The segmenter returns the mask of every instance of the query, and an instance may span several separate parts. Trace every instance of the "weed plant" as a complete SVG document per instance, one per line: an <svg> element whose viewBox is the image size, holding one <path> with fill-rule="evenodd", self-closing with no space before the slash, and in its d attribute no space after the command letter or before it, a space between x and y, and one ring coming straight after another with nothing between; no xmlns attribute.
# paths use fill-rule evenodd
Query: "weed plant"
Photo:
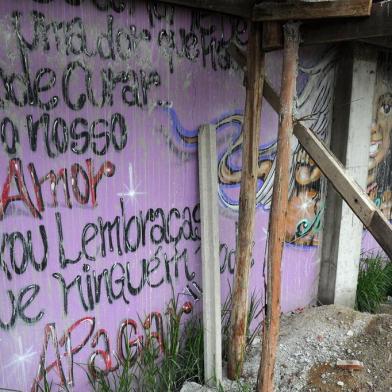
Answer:
<svg viewBox="0 0 392 392"><path fill-rule="evenodd" d="M99 392L178 392L185 382L192 381L200 384L204 384L204 367L203 326L200 317L194 315L184 324L183 315L192 312L192 306L189 302L180 307L178 298L173 294L163 318L163 336L159 337L151 331L149 325L145 326L145 334L138 348L131 349L129 345L125 345L125 358L116 358L118 364L115 369L108 373L90 366L81 366L86 375L92 391ZM261 301L253 292L249 302L247 330L247 350L256 336L260 334L262 324L259 322L251 333L251 324L259 315L262 310ZM223 350L224 358L227 354L227 348L231 315L232 304L231 290L222 307L222 328ZM37 387L37 392L49 392L58 387L60 391L68 391L67 387L61 387L48 382L45 374L42 381ZM237 381L236 390L241 391L251 391L252 387L245 382ZM221 386L217 389L222 390Z"/></svg>
<svg viewBox="0 0 392 392"><path fill-rule="evenodd" d="M361 256L359 269L358 282L356 300L356 307L359 311L373 313L377 312L380 306L386 299L388 295L392 294L392 263L381 254L370 254Z"/></svg>

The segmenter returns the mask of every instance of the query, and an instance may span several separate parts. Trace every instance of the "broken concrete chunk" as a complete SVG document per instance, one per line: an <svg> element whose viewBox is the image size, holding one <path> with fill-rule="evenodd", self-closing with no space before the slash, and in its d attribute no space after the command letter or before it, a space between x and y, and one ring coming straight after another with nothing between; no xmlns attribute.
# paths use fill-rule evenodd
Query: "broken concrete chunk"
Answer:
<svg viewBox="0 0 392 392"><path fill-rule="evenodd" d="M336 364L337 367L342 369L349 370L362 370L364 367L363 363L357 360L338 360Z"/></svg>

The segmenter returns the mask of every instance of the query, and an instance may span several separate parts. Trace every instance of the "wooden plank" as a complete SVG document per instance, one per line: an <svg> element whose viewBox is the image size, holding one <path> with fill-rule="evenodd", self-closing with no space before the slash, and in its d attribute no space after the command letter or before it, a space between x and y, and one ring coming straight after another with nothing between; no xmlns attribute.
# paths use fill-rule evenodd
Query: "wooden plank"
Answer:
<svg viewBox="0 0 392 392"><path fill-rule="evenodd" d="M296 88L296 81L298 69L299 25L294 23L284 24L284 43L282 78L280 100L279 121L276 165L269 222L267 253L267 277L266 310L263 332L261 361L259 370L257 391L262 392L274 392L274 371L279 334L281 309L280 305L281 287L281 263L285 239L286 225L286 217L288 205L289 172L290 158L290 139L292 134L293 118L293 105Z"/></svg>
<svg viewBox="0 0 392 392"><path fill-rule="evenodd" d="M266 100L277 113L279 112L280 102L280 97L273 88L267 78L265 76L264 80L263 91L263 95ZM246 56L245 51L240 48L234 43L230 43L230 44L227 50L230 55L243 70L246 73Z"/></svg>
<svg viewBox="0 0 392 392"><path fill-rule="evenodd" d="M265 51L269 51L274 50L281 47L281 43L283 42L283 37L282 24L278 22L269 22L267 21L263 23L262 49Z"/></svg>
<svg viewBox="0 0 392 392"><path fill-rule="evenodd" d="M392 226L359 185L347 175L344 167L339 161L319 139L315 136L313 132L299 122L294 125L294 134L302 145L337 191L370 232L391 260L392 258Z"/></svg>
<svg viewBox="0 0 392 392"><path fill-rule="evenodd" d="M246 65L247 61L246 56L246 52L233 42L232 42L228 45L227 51L232 58L243 71L246 72Z"/></svg>
<svg viewBox="0 0 392 392"><path fill-rule="evenodd" d="M362 39L374 37L392 36L392 20L391 16L392 8L392 1L388 0L381 2L372 4L371 16L367 18L350 18L343 20L331 20L321 26L319 22L305 22L301 28L301 38L304 45L327 43Z"/></svg>
<svg viewBox="0 0 392 392"><path fill-rule="evenodd" d="M248 313L248 291L254 229L258 162L258 153L261 116L262 95L264 78L264 54L261 50L261 25L257 23L251 23L249 40L247 50L247 79L245 109L243 128L243 140L242 165L240 195L236 263L232 301L233 305L230 326L230 343L228 347L228 361L227 372L230 379L237 379L242 374L246 339L246 329Z"/></svg>
<svg viewBox="0 0 392 392"><path fill-rule="evenodd" d="M272 21L295 20L350 17L369 16L371 10L372 0L347 0L305 1L300 0L295 2L262 2L254 5L252 19L255 21Z"/></svg>
<svg viewBox="0 0 392 392"><path fill-rule="evenodd" d="M201 235L202 277L203 293L203 326L204 348L204 372L206 383L219 383L222 378L221 322L221 305L220 274L219 251L219 229L218 186L216 140L216 129L211 125L204 125L200 127L198 136L199 176Z"/></svg>
<svg viewBox="0 0 392 392"><path fill-rule="evenodd" d="M206 0L164 0L161 2L177 5L194 8L196 8L207 11L216 12L233 15L248 19L251 17L253 4L253 0L216 0L212 1Z"/></svg>
<svg viewBox="0 0 392 392"><path fill-rule="evenodd" d="M370 45L376 46L387 51L390 51L392 48L392 37L390 36L386 37L382 37L370 38L361 39L360 41L366 43Z"/></svg>

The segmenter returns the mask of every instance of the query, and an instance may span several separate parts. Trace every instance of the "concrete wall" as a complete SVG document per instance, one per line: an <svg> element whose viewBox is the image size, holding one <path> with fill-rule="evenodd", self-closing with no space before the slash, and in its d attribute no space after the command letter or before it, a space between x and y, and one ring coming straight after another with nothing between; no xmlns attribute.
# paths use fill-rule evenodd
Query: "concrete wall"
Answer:
<svg viewBox="0 0 392 392"><path fill-rule="evenodd" d="M51 0L1 1L0 97L1 119L0 176L1 180L0 229L0 387L28 391L38 373L40 360L49 371L48 379L60 382L56 366L63 370L67 382L71 381L71 368L76 390L86 390L84 373L76 364L92 362L103 369L111 370L121 350L117 345L128 325L134 325L133 337L143 335L143 322L151 312L156 322L172 297L172 285L181 305L199 312L202 293L200 251L200 219L197 159L197 136L199 125L208 123L216 127L217 133L222 299L226 298L234 270L236 226L241 165L241 129L244 101L243 75L224 50L230 39L243 46L246 42L246 23L240 20L144 2ZM285 312L306 305L316 300L319 265L317 248L323 210L320 172L293 139L289 214L283 265L282 307ZM324 141L329 139L335 57L333 51L320 48L301 51L301 70L298 77L297 117L312 116L306 121ZM264 286L263 267L276 149L277 116L265 101L262 116L257 217L251 287L260 297ZM267 76L278 91L280 81L281 53L267 55ZM109 360L104 364L96 349L106 350ZM160 332L158 322L152 326Z"/></svg>

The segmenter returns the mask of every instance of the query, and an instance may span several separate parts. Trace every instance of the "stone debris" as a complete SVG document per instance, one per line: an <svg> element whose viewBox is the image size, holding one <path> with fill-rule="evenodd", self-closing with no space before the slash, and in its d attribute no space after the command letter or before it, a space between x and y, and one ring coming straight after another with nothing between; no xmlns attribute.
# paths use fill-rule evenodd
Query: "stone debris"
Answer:
<svg viewBox="0 0 392 392"><path fill-rule="evenodd" d="M365 369L363 363L357 360L338 360L336 366L341 369L350 370L355 370L357 371Z"/></svg>
<svg viewBox="0 0 392 392"><path fill-rule="evenodd" d="M392 367L392 315L373 315L365 313L360 313L341 306L329 305L330 306L312 307L282 316L280 336L275 373L275 390L281 392L289 392L310 391L314 392L387 391L392 391L392 379L391 375ZM243 376L238 383L223 379L221 391L229 391L252 390L256 384L258 370L260 363L260 351L261 341L257 341L248 351L244 365ZM198 389L204 391L216 391L216 389ZM192 392L192 389L184 389L183 392Z"/></svg>

